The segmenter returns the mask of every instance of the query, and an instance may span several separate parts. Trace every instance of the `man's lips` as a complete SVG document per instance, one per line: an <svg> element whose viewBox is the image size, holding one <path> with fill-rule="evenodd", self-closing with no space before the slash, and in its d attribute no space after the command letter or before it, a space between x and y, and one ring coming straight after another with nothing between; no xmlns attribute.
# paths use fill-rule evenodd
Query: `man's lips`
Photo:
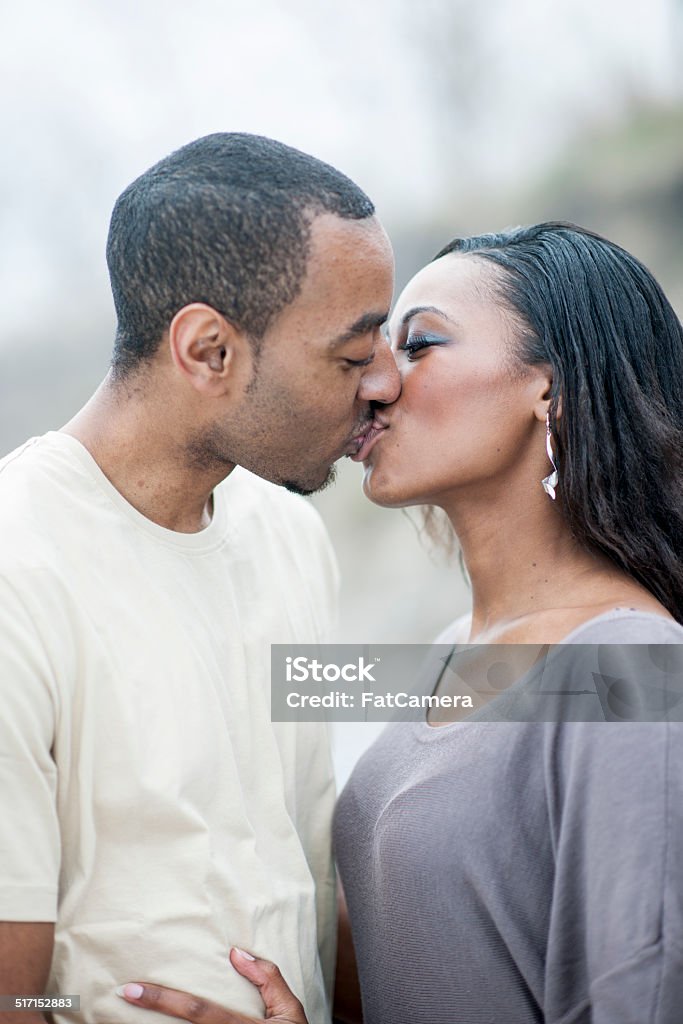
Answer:
<svg viewBox="0 0 683 1024"><path fill-rule="evenodd" d="M361 462L365 460L374 445L383 432L387 429L388 425L376 418L369 424L364 433L353 438L353 442L357 445L356 450L349 456L352 461Z"/></svg>

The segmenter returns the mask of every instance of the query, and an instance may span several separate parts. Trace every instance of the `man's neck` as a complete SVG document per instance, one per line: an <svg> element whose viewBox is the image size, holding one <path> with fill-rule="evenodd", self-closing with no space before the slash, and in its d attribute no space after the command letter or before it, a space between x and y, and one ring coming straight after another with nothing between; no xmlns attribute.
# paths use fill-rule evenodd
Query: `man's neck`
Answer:
<svg viewBox="0 0 683 1024"><path fill-rule="evenodd" d="M88 402L61 430L79 441L87 449L110 482L129 503L148 519L168 529L183 533L195 533L207 527L211 521L213 488L235 467L197 467L188 456L184 431L184 417L164 394L151 395L148 388L114 382L109 375Z"/></svg>

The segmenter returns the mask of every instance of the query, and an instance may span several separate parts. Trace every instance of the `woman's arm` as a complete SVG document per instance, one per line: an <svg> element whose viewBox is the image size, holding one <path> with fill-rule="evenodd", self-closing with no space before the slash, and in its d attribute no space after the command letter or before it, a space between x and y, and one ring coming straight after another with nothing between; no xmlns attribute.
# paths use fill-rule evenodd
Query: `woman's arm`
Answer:
<svg viewBox="0 0 683 1024"><path fill-rule="evenodd" d="M258 1024L255 1020L227 1009L193 994L145 982L130 982L118 989L116 993L131 1004L194 1024ZM234 948L230 954L230 961L235 970L258 987L264 1003L266 1020L282 1024L308 1024L302 1005L288 987L276 965ZM334 1015L339 1024L362 1024L361 1003L355 956L344 895L340 885L338 892L339 906L339 935Z"/></svg>
<svg viewBox="0 0 683 1024"><path fill-rule="evenodd" d="M361 998L356 959L345 896L340 881L338 887L338 931L337 958L333 1017L340 1024L362 1024L362 1013Z"/></svg>
<svg viewBox="0 0 683 1024"><path fill-rule="evenodd" d="M117 994L133 1005L175 1018L183 1020L189 1024L263 1024L257 1020L235 1012L193 994L145 982L130 982L117 989ZM302 1005L289 988L276 965L266 960L255 958L241 950L234 948L230 952L230 962L237 972L254 984L259 990L264 1003L266 1019L274 1024L308 1024Z"/></svg>
<svg viewBox="0 0 683 1024"><path fill-rule="evenodd" d="M641 1024L646 1020L659 1024L679 1024L683 997L683 902L679 885L683 860L683 722L608 722L604 723L566 723L548 765L555 778L554 794L549 801L556 853L554 892L547 951L544 1008L549 1019L559 1019L588 1004L593 1024Z"/></svg>

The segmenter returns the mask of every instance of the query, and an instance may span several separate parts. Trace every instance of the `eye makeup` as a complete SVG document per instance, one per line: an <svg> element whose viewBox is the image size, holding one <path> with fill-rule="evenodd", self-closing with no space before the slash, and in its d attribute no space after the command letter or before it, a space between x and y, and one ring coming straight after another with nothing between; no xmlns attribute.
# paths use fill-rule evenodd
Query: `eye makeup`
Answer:
<svg viewBox="0 0 683 1024"><path fill-rule="evenodd" d="M406 351L409 359L416 353L421 350L442 345L448 344L449 339L439 335L428 333L413 332L408 335L406 339L397 346L397 351Z"/></svg>

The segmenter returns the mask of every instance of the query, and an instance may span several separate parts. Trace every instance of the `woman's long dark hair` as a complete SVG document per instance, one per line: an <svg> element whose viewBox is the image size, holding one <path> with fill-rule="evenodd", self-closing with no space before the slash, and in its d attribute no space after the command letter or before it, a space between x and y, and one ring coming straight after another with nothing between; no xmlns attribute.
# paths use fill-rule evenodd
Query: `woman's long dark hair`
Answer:
<svg viewBox="0 0 683 1024"><path fill-rule="evenodd" d="M454 240L434 258L454 252L470 254L496 265L495 284L520 323L518 358L527 365L551 364L553 375L550 421L559 460L561 508L576 539L587 548L604 554L657 597L678 621L683 623L683 327L654 277L641 263L621 247L592 232L571 224L553 222Z"/></svg>

